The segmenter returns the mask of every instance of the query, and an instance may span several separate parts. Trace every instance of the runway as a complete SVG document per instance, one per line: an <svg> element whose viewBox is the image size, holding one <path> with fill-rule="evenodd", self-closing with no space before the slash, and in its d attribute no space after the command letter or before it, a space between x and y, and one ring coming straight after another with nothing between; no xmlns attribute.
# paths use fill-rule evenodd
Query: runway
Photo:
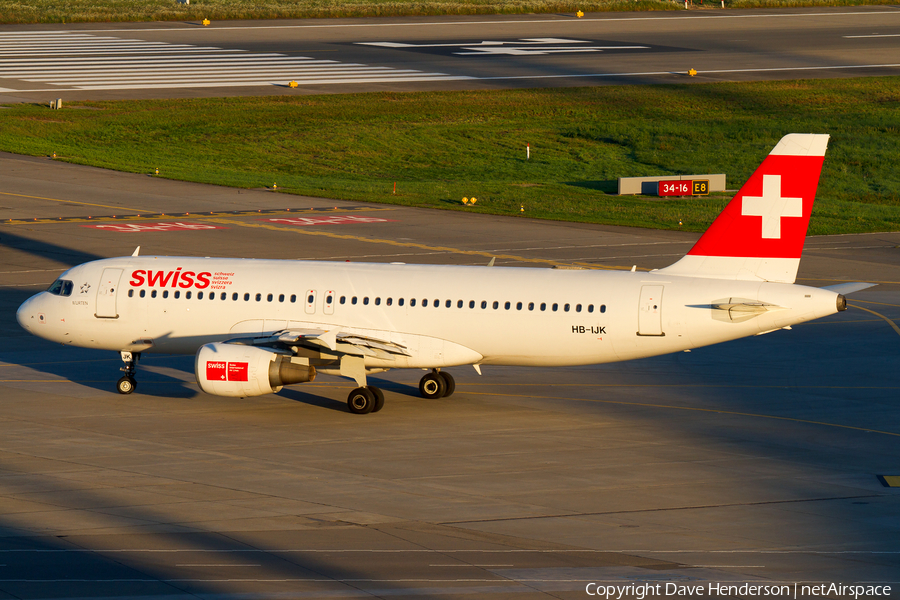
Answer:
<svg viewBox="0 0 900 600"><path fill-rule="evenodd" d="M429 402L417 396L418 371L393 371L377 377L388 401L380 414L350 415L343 400L353 383L325 376L274 395L247 399L211 397L198 392L191 357L146 356L140 365L138 392L125 398L113 392L120 362L115 354L53 346L18 329L13 313L20 302L53 281L66 266L101 257L129 254L140 244L144 253L485 265L495 255L498 266L662 267L682 256L697 235L384 206L192 184L0 154L0 252L0 595L19 598L151 597L156 598L585 598L587 583L684 585L852 582L898 586L900 493L877 478L900 475L900 408L897 404L900 302L900 233L809 238L798 282L819 287L848 279L880 283L851 297L852 310L786 331L675 355L594 367L547 369L519 368L451 369L459 388L450 399Z"/></svg>
<svg viewBox="0 0 900 600"><path fill-rule="evenodd" d="M567 14L469 17L232 22L213 23L207 28L198 23L157 23L0 26L0 102L43 102L58 98L65 100L248 95L341 93L375 91L470 90L527 87L728 81L893 75L900 74L900 9L890 6L747 11L710 9L664 13L624 13L590 14L581 19Z"/></svg>

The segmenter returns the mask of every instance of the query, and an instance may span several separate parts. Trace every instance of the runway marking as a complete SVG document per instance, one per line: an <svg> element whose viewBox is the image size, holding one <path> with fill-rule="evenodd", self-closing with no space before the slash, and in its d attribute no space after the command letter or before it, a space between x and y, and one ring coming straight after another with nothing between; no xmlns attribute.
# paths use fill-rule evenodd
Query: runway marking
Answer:
<svg viewBox="0 0 900 600"><path fill-rule="evenodd" d="M70 200L65 200L28 195L6 192L0 192L1 195L43 200L48 201L62 203L67 203L106 208L121 210L142 210L144 209L139 209L121 206L113 206ZM7 223L13 220L3 221Z"/></svg>
<svg viewBox="0 0 900 600"><path fill-rule="evenodd" d="M879 313L869 309L857 305L851 304L847 305L860 310L868 312L886 321L897 334L900 335L900 327L893 321L889 318Z"/></svg>
<svg viewBox="0 0 900 600"><path fill-rule="evenodd" d="M365 217L349 215L340 215L342 216L324 217L306 217L284 218L277 218L259 219L262 221L297 226L335 225L350 224L358 224L363 223L367 224L381 222L397 222L393 219L387 219L375 217Z"/></svg>
<svg viewBox="0 0 900 600"><path fill-rule="evenodd" d="M900 37L900 34L872 34L870 35L846 35L841 37L848 39L867 38L877 38L896 37Z"/></svg>
<svg viewBox="0 0 900 600"><path fill-rule="evenodd" d="M650 46L640 45L627 46L623 45L611 46L581 46L577 44L591 44L589 41L558 38L528 38L515 41L483 41L475 43L463 43L419 44L400 42L356 42L357 45L373 46L394 49L404 49L413 50L418 49L459 48L451 54L462 56L494 56L499 55L522 56L535 56L562 53L600 52L608 50L625 50L650 49Z"/></svg>
<svg viewBox="0 0 900 600"><path fill-rule="evenodd" d="M305 228L283 227L260 223L250 223L225 219L208 219L217 223L246 227L264 228L276 231L286 231L306 235L330 237L330 238L403 247L417 248L434 252L442 252L456 254L479 256L530 263L545 264L555 266L565 266L576 265L591 269L630 270L630 266L609 266L590 263L568 262L537 258L532 258L508 254L497 254L489 251L473 250L465 250L458 248L443 246L432 246L415 242L405 242L387 239L372 238L335 233L318 230L310 230Z"/></svg>
<svg viewBox="0 0 900 600"><path fill-rule="evenodd" d="M107 90L261 86L286 86L292 81L302 85L465 80L469 77L433 72L350 63L277 53L255 53L242 50L147 41L73 32L0 33L0 77L55 86L47 89ZM24 91L5 88L1 92L20 92Z"/></svg>
<svg viewBox="0 0 900 600"><path fill-rule="evenodd" d="M214 230L228 228L201 223L161 222L145 222L143 223L101 224L82 224L81 227L91 228L120 233L129 233L183 231Z"/></svg>
<svg viewBox="0 0 900 600"><path fill-rule="evenodd" d="M331 207L292 208L278 209L255 209L230 211L171 213L158 213L126 215L89 216L67 217L40 217L21 219L11 219L0 221L0 225L24 225L74 223L122 222L138 220L158 219L163 217L187 219L208 219L214 217L237 216L273 215L299 214L313 212L350 212L389 211L397 209L389 206L364 206L356 207L337 206ZM45 198L52 201L66 203L74 201Z"/></svg>

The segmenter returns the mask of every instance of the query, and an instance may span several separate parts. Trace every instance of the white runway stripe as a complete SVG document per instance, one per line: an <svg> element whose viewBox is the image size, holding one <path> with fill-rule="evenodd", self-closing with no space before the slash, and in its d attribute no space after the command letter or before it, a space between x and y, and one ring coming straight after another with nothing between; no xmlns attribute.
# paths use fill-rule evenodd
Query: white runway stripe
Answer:
<svg viewBox="0 0 900 600"><path fill-rule="evenodd" d="M255 53L234 49L154 42L72 32L0 33L0 78L84 90L113 90L287 85L292 79L300 85L461 80L470 78L410 70L293 56L277 53ZM5 83L0 93L17 91Z"/></svg>

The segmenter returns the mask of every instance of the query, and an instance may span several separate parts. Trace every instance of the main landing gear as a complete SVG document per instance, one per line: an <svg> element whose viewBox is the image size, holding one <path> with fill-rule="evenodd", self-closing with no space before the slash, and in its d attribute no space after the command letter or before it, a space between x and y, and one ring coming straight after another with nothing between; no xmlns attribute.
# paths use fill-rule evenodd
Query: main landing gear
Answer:
<svg viewBox="0 0 900 600"><path fill-rule="evenodd" d="M383 393L379 388L372 386L366 386L352 390L349 395L347 401L350 412L356 414L364 414L378 412L384 407L384 397Z"/></svg>
<svg viewBox="0 0 900 600"><path fill-rule="evenodd" d="M452 376L448 373L436 369L422 377L419 383L419 391L423 398L434 399L451 396L455 390L455 381Z"/></svg>
<svg viewBox="0 0 900 600"><path fill-rule="evenodd" d="M384 405L384 394L379 388L372 386L363 386L350 391L347 401L349 411L354 414L366 414L380 411ZM436 369L423 376L419 384L419 391L424 398L435 399L452 395L455 390L455 379L448 373Z"/></svg>
<svg viewBox="0 0 900 600"><path fill-rule="evenodd" d="M140 358L140 353L134 353L123 351L119 353L125 365L119 369L126 374L118 380L116 385L117 391L121 394L129 394L133 392L136 387L136 381L134 377L136 370L135 366Z"/></svg>

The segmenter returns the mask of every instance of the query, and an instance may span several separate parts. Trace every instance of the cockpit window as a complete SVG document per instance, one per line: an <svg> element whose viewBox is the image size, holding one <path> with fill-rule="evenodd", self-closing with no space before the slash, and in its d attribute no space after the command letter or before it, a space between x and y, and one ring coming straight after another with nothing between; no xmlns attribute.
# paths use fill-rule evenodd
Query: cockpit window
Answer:
<svg viewBox="0 0 900 600"><path fill-rule="evenodd" d="M73 289L73 282L70 280L57 279L47 290L50 294L61 296L71 296Z"/></svg>

